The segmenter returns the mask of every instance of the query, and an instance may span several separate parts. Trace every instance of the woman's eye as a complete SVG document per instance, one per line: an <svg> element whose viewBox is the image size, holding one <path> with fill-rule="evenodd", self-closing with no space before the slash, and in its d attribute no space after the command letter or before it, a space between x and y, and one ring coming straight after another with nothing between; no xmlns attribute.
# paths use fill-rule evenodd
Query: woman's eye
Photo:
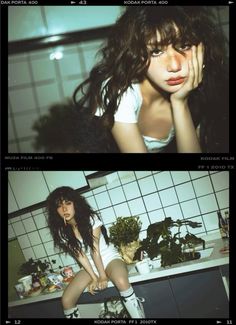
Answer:
<svg viewBox="0 0 236 325"><path fill-rule="evenodd" d="M160 56L163 52L161 49L154 49L152 50L151 51L151 56L154 57Z"/></svg>
<svg viewBox="0 0 236 325"><path fill-rule="evenodd" d="M179 50L184 51L186 51L190 49L191 47L191 45L189 44L184 44L179 46L178 45Z"/></svg>

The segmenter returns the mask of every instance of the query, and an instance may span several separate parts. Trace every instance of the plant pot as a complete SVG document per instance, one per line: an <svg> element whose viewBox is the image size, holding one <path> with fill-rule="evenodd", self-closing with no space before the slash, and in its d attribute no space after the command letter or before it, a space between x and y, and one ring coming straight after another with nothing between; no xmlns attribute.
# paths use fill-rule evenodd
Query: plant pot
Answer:
<svg viewBox="0 0 236 325"><path fill-rule="evenodd" d="M126 245L121 244L119 249L120 255L121 253L122 258L126 264L131 264L135 262L133 260L135 253L140 246L140 241L138 240L136 241L134 241Z"/></svg>

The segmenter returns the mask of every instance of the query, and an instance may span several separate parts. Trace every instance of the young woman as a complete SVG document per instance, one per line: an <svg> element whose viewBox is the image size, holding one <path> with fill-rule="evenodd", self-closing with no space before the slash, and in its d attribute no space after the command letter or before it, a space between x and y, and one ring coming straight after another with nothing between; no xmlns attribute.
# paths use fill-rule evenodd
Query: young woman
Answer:
<svg viewBox="0 0 236 325"><path fill-rule="evenodd" d="M65 318L81 318L77 304L79 298L86 288L93 296L96 290L102 290L106 288L110 279L120 293L126 308L132 318L145 318L143 308L140 299L136 297L132 287L129 282L127 268L114 246L109 242L106 230L101 221L98 214L90 207L84 198L77 193L77 191L69 187L58 187L48 196L47 201L48 223L55 245L75 258L81 266L80 270L66 288L62 297L62 303L64 310Z"/></svg>
<svg viewBox="0 0 236 325"><path fill-rule="evenodd" d="M120 152L127 153L168 152L190 153L211 152L228 152L228 86L224 37L214 22L212 14L212 8L201 6L174 6L164 7L146 6L142 7L130 6L118 20L112 29L106 45L101 51L102 59L92 70L88 79L78 86L74 94L74 100L80 110L87 113L91 120L99 119L105 130L110 130ZM80 100L76 100L79 94Z"/></svg>

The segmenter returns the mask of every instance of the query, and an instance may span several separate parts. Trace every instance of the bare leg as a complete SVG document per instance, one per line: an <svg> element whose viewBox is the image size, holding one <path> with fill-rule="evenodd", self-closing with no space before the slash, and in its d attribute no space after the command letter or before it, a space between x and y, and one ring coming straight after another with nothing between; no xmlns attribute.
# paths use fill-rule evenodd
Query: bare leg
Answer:
<svg viewBox="0 0 236 325"><path fill-rule="evenodd" d="M76 304L79 298L91 280L91 278L87 272L83 270L82 270L77 273L75 277L69 284L66 288L63 293L62 299L62 303L64 310L70 309L76 306Z"/></svg>
<svg viewBox="0 0 236 325"><path fill-rule="evenodd" d="M129 280L128 277L128 272L126 264L120 259L115 259L111 261L106 268L106 273L108 277L113 283L117 288L119 291L123 291L127 290L130 286Z"/></svg>
<svg viewBox="0 0 236 325"><path fill-rule="evenodd" d="M143 307L141 302L145 301L144 300L144 299L137 298L134 292L132 287L129 282L128 275L128 271L126 265L123 261L119 259L115 259L109 263L106 269L106 273L109 278L117 288L123 298L123 301L125 306L131 317L132 318L145 318L145 315Z"/></svg>

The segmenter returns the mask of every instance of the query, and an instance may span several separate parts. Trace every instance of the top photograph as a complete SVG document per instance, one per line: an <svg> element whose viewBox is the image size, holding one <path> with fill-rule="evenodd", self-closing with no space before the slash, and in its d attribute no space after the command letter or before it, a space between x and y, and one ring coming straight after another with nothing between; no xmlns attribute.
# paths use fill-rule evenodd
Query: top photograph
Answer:
<svg viewBox="0 0 236 325"><path fill-rule="evenodd" d="M110 6L8 6L8 153L48 153L191 153L230 153L229 134L229 6Z"/></svg>

